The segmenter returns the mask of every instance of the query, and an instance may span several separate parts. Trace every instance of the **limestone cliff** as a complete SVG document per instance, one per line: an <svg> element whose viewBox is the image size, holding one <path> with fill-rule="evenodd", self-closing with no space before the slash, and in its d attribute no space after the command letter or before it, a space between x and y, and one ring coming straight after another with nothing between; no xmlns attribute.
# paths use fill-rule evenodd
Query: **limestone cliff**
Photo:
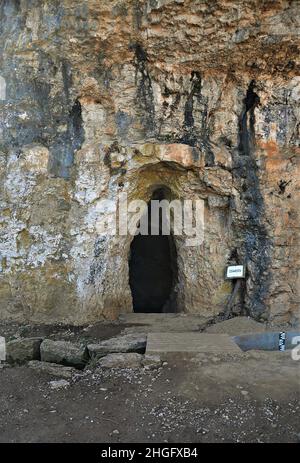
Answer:
<svg viewBox="0 0 300 463"><path fill-rule="evenodd" d="M300 164L299 148L300 92L299 60L300 6L298 0L205 0L2 0L0 4L0 160L1 189L0 268L0 317L49 322L58 321L81 323L115 317L121 312L132 311L132 300L128 277L128 258L131 236L100 237L95 226L99 216L109 215L109 211L101 209L101 198L115 199L120 192L126 192L131 199L149 199L156 184L168 188L173 198L200 198L205 200L205 241L200 247L187 248L179 237L175 240L178 263L176 294L178 310L215 316L224 309L232 290L231 283L224 280L224 269L229 262L246 263L247 271L234 311L272 322L296 323L299 318L300 290L300 218L299 214Z"/></svg>

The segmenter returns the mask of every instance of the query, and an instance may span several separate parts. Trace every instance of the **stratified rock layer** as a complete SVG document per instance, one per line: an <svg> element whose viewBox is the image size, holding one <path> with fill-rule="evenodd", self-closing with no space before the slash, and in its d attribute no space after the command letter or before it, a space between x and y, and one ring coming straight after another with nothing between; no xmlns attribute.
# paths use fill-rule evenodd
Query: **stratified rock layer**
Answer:
<svg viewBox="0 0 300 463"><path fill-rule="evenodd" d="M299 320L300 286L299 199L299 109L300 89L299 66L299 2L248 0L244 1L146 0L23 1L12 0L0 2L0 204L1 208L0 249L0 317L30 321L85 323L132 311L132 299L128 279L128 257L132 236L99 236L99 219L111 220L113 211L103 206L102 199L116 200L119 193L127 193L129 199L149 199L156 186L167 187L172 199L203 199L205 203L205 238L201 246L186 247L184 237L174 237L179 265L175 290L177 311L214 316L223 311L232 290L232 284L223 278L227 263L246 263L247 276L233 310L261 320L295 323Z"/></svg>

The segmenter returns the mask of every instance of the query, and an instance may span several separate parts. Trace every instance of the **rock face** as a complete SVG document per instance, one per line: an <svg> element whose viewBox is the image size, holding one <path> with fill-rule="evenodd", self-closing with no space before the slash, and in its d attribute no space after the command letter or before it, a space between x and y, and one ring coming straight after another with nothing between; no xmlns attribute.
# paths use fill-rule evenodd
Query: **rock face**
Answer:
<svg viewBox="0 0 300 463"><path fill-rule="evenodd" d="M88 358L86 346L77 345L70 342L64 341L54 341L49 339L45 339L42 343L40 347L41 359L43 362L47 362L60 364L72 366L79 368L83 368L85 365Z"/></svg>
<svg viewBox="0 0 300 463"><path fill-rule="evenodd" d="M299 147L300 89L299 66L299 10L297 2L166 0L72 0L31 2L11 0L0 3L0 196L1 212L0 245L0 318L46 322L86 323L102 319L113 319L122 312L132 312L132 298L128 275L128 258L132 235L99 234L99 223L107 222L108 232L113 228L114 203L103 204L104 198L116 202L120 193L126 193L130 200L149 200L154 189L163 186L172 199L204 200L205 236L202 245L189 247L184 236L174 236L177 258L177 272L172 299L177 311L214 316L222 311L232 291L232 284L223 278L227 263L245 263L248 272L232 311L263 320L294 323L299 319L300 288Z"/></svg>

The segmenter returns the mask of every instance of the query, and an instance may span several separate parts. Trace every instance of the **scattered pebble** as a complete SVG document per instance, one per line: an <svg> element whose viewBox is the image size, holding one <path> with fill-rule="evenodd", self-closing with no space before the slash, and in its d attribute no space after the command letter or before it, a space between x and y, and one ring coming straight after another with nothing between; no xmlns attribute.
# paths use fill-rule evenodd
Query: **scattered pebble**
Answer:
<svg viewBox="0 0 300 463"><path fill-rule="evenodd" d="M54 390L62 388L65 388L69 386L70 384L70 382L66 380L61 379L61 380L50 381L49 384L50 384L50 388Z"/></svg>

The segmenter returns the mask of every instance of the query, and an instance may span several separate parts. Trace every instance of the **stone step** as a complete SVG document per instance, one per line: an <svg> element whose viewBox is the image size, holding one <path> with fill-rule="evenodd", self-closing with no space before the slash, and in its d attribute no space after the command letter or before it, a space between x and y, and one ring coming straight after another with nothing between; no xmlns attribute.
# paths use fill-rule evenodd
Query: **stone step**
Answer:
<svg viewBox="0 0 300 463"><path fill-rule="evenodd" d="M198 331L204 328L208 324L209 319L200 315L196 315L173 313L129 313L127 314L122 314L119 318L119 323L126 325L132 325L124 330L124 333L133 333L138 331L149 332L177 332Z"/></svg>
<svg viewBox="0 0 300 463"><path fill-rule="evenodd" d="M220 353L242 353L241 349L237 346L230 336L225 334L211 334L191 332L183 332L179 333L173 332L152 332L148 334L147 339L146 354L171 353L211 353L215 354Z"/></svg>

